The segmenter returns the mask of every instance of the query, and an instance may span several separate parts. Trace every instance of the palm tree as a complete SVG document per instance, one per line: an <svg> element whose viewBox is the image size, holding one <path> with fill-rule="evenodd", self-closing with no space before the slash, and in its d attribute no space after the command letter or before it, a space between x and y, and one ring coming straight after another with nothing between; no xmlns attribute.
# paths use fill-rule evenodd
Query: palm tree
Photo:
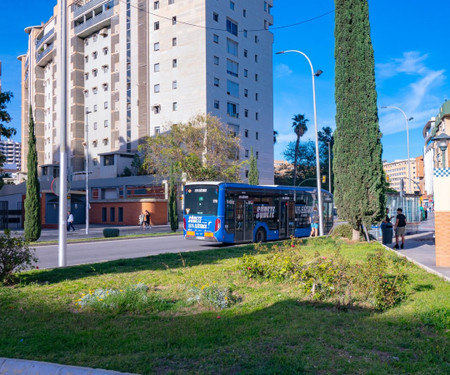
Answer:
<svg viewBox="0 0 450 375"><path fill-rule="evenodd" d="M293 173L294 173L293 178L293 186L297 186L296 185L297 163L300 139L304 134L307 130L307 128L306 123L310 120L306 119L306 118L304 114L297 114L299 115L295 115L292 119L293 121L292 126L297 137L295 148L294 170Z"/></svg>

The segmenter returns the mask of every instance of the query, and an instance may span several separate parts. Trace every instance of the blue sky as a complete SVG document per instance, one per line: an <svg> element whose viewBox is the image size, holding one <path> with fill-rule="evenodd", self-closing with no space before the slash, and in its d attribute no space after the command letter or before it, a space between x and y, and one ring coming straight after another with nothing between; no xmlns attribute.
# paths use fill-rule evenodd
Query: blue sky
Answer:
<svg viewBox="0 0 450 375"><path fill-rule="evenodd" d="M422 128L430 117L437 114L442 103L450 97L449 85L450 51L448 47L448 23L439 16L450 13L450 0L369 0L372 41L374 46L376 69L376 78L379 106L397 106L404 110L409 117L415 117L410 123L410 140L411 156L421 155L423 151ZM334 13L291 28L274 29L274 52L289 49L301 50L309 56L316 70L320 69L325 72L316 79L317 109L319 127L328 126L334 127L335 122L334 81ZM0 59L2 63L2 89L13 91L15 97L8 108L13 118L12 124L19 132L15 139L20 140L20 64L16 57L27 50L27 36L23 31L25 27L45 22L51 16L56 0L0 0L2 19L0 26ZM274 55L274 127L279 133L279 141L275 148L275 158L280 160L288 141L295 139L291 126L293 114L304 113L310 120L309 129L304 138L313 138L313 110L310 68L305 58L297 54ZM275 0L272 13L275 21L274 27L289 25L310 19L333 10L334 0ZM402 114L395 110L380 110L380 127L383 134L384 159L390 161L407 157L405 121Z"/></svg>

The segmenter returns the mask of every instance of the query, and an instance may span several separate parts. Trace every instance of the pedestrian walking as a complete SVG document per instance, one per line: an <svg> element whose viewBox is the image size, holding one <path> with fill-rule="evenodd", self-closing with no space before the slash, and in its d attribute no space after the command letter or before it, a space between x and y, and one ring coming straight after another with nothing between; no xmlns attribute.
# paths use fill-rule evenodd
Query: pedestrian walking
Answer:
<svg viewBox="0 0 450 375"><path fill-rule="evenodd" d="M150 222L151 219L151 215L149 211L147 209L145 212L145 227L150 229L152 228Z"/></svg>
<svg viewBox="0 0 450 375"><path fill-rule="evenodd" d="M402 240L401 247L402 250L404 248L405 240L405 234L407 221L405 216L402 212L402 208L398 208L397 211L396 221L394 227L396 240L396 244L394 247L395 249L399 249L399 238L400 236Z"/></svg>
<svg viewBox="0 0 450 375"><path fill-rule="evenodd" d="M310 215L311 230L310 237L317 237L318 235L319 221L319 217L317 207L314 207L313 210Z"/></svg>
<svg viewBox="0 0 450 375"><path fill-rule="evenodd" d="M71 227L74 232L75 230L75 229L73 225L74 219L73 214L69 211L68 210L67 225L67 231L70 231Z"/></svg>
<svg viewBox="0 0 450 375"><path fill-rule="evenodd" d="M391 218L389 216L389 208L386 208L386 215L384 220L383 221L384 223L389 224L391 222Z"/></svg>
<svg viewBox="0 0 450 375"><path fill-rule="evenodd" d="M139 221L139 226L142 230L144 228L145 216L143 212L141 212L139 216L138 223Z"/></svg>

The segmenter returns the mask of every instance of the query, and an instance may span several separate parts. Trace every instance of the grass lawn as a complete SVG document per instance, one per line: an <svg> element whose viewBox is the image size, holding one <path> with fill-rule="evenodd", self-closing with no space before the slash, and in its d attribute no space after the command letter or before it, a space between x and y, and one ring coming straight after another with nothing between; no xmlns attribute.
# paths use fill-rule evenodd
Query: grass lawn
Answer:
<svg viewBox="0 0 450 375"><path fill-rule="evenodd" d="M294 282L247 279L239 270L240 258L245 254L256 254L256 258L266 256L274 243L256 251L253 245L179 254L171 254L60 269L28 272L21 275L21 282L14 286L0 286L0 357L21 358L139 373L281 374L286 373L336 374L450 374L450 284L408 262L401 264L402 270L408 274L407 300L383 313L364 305L343 310L331 302L311 302ZM159 297L154 309L145 313L100 313L78 308L75 303L83 294L98 288L122 289L142 282L150 287L149 294ZM295 250L308 259L317 251L324 256L330 256L338 247L343 256L353 262L361 261L381 247L378 243L351 243L329 238L300 241ZM229 308L219 310L189 301L190 289L205 285L218 285L231 288L237 302ZM389 262L396 258L389 252Z"/></svg>

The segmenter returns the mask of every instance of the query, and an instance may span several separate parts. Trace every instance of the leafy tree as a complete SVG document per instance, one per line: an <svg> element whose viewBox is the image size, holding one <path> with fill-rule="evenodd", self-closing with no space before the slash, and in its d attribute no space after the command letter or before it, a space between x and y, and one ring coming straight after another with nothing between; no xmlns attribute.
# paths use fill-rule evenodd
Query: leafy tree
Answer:
<svg viewBox="0 0 450 375"><path fill-rule="evenodd" d="M251 185L258 185L259 183L259 174L257 166L257 160L255 156L254 157L253 146L251 149L250 164L250 166L248 178L248 183Z"/></svg>
<svg viewBox="0 0 450 375"><path fill-rule="evenodd" d="M230 137L231 131L227 125L221 123L218 118L210 115L198 115L187 123L173 124L169 131L153 137L148 137L146 144L139 147L144 153L144 168L151 174L156 174L162 176L168 176L172 167L178 179L184 171L187 181L223 180L230 181L239 181L241 168L244 162L239 163L237 158L240 148L240 138L234 135Z"/></svg>
<svg viewBox="0 0 450 375"><path fill-rule="evenodd" d="M293 185L296 186L297 164L297 158L299 150L300 139L304 134L307 130L307 128L306 123L310 120L306 119L306 118L304 114L297 114L299 115L295 115L292 119L293 121L292 126L297 137L295 145L294 167L293 176Z"/></svg>
<svg viewBox="0 0 450 375"><path fill-rule="evenodd" d="M10 101L13 97L13 94L10 92L0 92L0 135L6 137L6 138L10 138L11 136L16 134L16 129L14 128L9 128L5 125L11 121L11 117L10 116L6 110L6 106Z"/></svg>
<svg viewBox="0 0 450 375"><path fill-rule="evenodd" d="M25 213L24 231L25 241L36 241L41 236L41 220L40 216L41 212L40 205L40 186L37 169L38 165L37 156L36 143L35 128L31 106L30 109L29 134L27 169L28 167L28 176L26 184Z"/></svg>
<svg viewBox="0 0 450 375"><path fill-rule="evenodd" d="M179 224L178 220L177 203L176 185L175 180L175 175L174 177L175 170L173 166L172 166L170 171L169 186L169 217L171 229L174 233L178 230Z"/></svg>
<svg viewBox="0 0 450 375"><path fill-rule="evenodd" d="M336 125L334 152L335 201L341 218L348 221L353 226L353 239L359 239L361 224L368 226L377 221L382 219L385 208L385 186L381 155L382 155L381 134L379 129L374 67L374 56L370 33L370 27L367 0L335 0L335 79Z"/></svg>

